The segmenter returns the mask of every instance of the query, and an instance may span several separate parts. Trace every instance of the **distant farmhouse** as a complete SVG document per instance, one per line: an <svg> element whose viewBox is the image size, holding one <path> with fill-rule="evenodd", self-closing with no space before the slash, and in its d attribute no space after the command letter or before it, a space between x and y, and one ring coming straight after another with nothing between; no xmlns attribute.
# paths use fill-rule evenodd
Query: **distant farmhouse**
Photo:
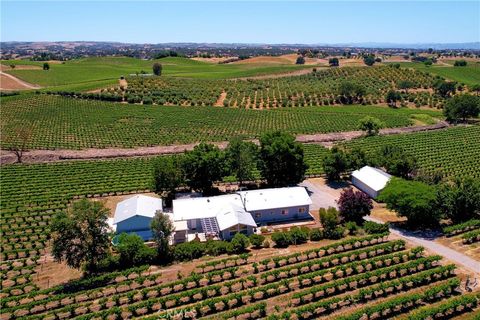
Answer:
<svg viewBox="0 0 480 320"><path fill-rule="evenodd" d="M171 217L175 226L175 234L171 242L178 243L196 239L205 240L209 238L229 240L237 233L242 233L248 235L254 233L256 228L269 224L290 221L312 220L309 209L312 202L304 187L290 187L288 188L264 189L244 191L231 194L209 197L199 197L173 200L173 213ZM114 221L117 233L125 232L129 233L134 232L140 235L143 239L147 240L151 238L150 223L156 211L163 209L161 199L145 196L135 196L119 203L116 210Z"/></svg>
<svg viewBox="0 0 480 320"><path fill-rule="evenodd" d="M352 174L352 178L351 180L353 185L370 196L372 198L377 198L380 192L384 189L386 185L390 180L392 176L389 174L379 169L368 166L365 166L358 170L355 170Z"/></svg>

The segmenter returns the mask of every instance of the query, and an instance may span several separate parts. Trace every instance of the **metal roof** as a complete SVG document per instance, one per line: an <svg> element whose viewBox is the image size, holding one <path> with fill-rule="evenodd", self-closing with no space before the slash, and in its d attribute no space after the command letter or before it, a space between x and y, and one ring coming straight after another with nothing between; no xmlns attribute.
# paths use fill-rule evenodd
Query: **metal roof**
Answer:
<svg viewBox="0 0 480 320"><path fill-rule="evenodd" d="M141 195L136 195L132 197L122 201L117 204L115 212L113 224L118 224L118 223L135 216L142 216L152 218L154 217L156 212L163 209L162 203L162 199L149 196Z"/></svg>
<svg viewBox="0 0 480 320"><path fill-rule="evenodd" d="M281 188L262 189L237 192L241 195L246 211L255 211L282 208L311 205L312 202L305 188L303 187L287 187Z"/></svg>
<svg viewBox="0 0 480 320"><path fill-rule="evenodd" d="M354 177L372 189L378 192L382 190L390 180L392 176L389 174L379 169L368 166L365 166L360 169L356 170L352 173L352 177Z"/></svg>

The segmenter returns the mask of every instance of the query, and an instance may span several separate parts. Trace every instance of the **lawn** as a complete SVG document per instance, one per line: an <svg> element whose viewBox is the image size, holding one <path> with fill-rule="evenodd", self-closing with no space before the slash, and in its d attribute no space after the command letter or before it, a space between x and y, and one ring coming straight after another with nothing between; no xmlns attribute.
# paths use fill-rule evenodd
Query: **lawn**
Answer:
<svg viewBox="0 0 480 320"><path fill-rule="evenodd" d="M143 71L150 73L154 61L123 57L97 57L93 58L86 58L58 63L50 63L50 70L46 71L39 69L17 69L7 70L7 72L25 81L45 87L62 87L56 89L71 90L65 85L79 84L83 85L92 81L117 80L121 75L125 76ZM279 65L270 66L258 65L224 64L214 64L183 58L169 57L158 60L163 66L163 74L178 77L207 78L213 79L242 77L285 72L306 68L310 68L313 66ZM12 61L2 61L2 64L9 66L10 64L43 66L43 62L23 61L16 60Z"/></svg>
<svg viewBox="0 0 480 320"><path fill-rule="evenodd" d="M472 85L480 83L480 61L474 62L469 61L466 67L455 67L451 66L439 65L426 66L422 63L404 62L401 63L402 66L409 67L419 70L431 73L432 74L441 76L445 78L463 83L467 85Z"/></svg>
<svg viewBox="0 0 480 320"><path fill-rule="evenodd" d="M268 110L260 110L214 107L149 106L85 100L48 95L25 94L21 96L2 98L1 109L2 117L0 121L2 133L2 146L6 147L8 140L14 136L15 128L19 126L32 127L33 135L28 147L36 149L70 149L143 146L180 144L202 141L223 141L235 136L241 135L248 138L255 138L267 131L280 130L296 134L310 134L356 130L360 119L367 115L371 115L380 119L389 127L399 127L413 124L412 115L425 114L435 117L442 117L439 111L406 108L396 109L374 106L300 107L280 108Z"/></svg>

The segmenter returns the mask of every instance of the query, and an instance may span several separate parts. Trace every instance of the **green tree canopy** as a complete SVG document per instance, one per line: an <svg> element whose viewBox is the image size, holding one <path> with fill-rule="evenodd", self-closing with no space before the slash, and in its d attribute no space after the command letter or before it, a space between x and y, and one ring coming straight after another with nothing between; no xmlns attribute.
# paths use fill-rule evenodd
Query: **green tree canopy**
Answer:
<svg viewBox="0 0 480 320"><path fill-rule="evenodd" d="M260 162L259 164L262 177L266 180L269 186L276 187L282 187L297 184L303 180L306 171L308 167L304 159L304 154L303 147L300 143L296 142L294 136L278 131L271 133L265 133L260 139Z"/></svg>
<svg viewBox="0 0 480 320"><path fill-rule="evenodd" d="M175 230L173 223L167 214L160 211L157 211L151 222L150 226L152 231L152 235L155 242L157 246L157 250L159 254L159 258L165 259L168 254L169 239L172 235Z"/></svg>
<svg viewBox="0 0 480 320"><path fill-rule="evenodd" d="M100 201L88 201L86 198L81 200L74 202L67 212L62 212L54 217L51 227L53 241L52 254L56 261L66 261L67 265L73 268L81 268L83 265L88 272L93 272L100 261L107 255L110 243L109 239L107 219L109 215L109 211Z"/></svg>
<svg viewBox="0 0 480 320"><path fill-rule="evenodd" d="M324 171L326 175L328 180L335 181L339 181L348 168L348 159L346 153L342 150L337 147L333 147L324 157L322 162Z"/></svg>
<svg viewBox="0 0 480 320"><path fill-rule="evenodd" d="M328 209L322 208L319 209L319 218L323 228L323 233L325 238L332 239L337 239L343 237L344 228L339 227L340 221L339 213L336 208L330 207Z"/></svg>
<svg viewBox="0 0 480 320"><path fill-rule="evenodd" d="M134 233L132 234L122 233L118 238L118 243L115 248L119 254L119 263L122 268L127 268L152 263L155 258L156 254L154 249L150 248L146 245L141 237Z"/></svg>
<svg viewBox="0 0 480 320"><path fill-rule="evenodd" d="M480 180L469 177L466 178L457 178L452 181L440 184L437 191L437 204L438 210L442 212L443 216L450 219L455 223L462 222L471 219L480 219Z"/></svg>
<svg viewBox="0 0 480 320"><path fill-rule="evenodd" d="M452 82L443 80L439 79L441 80L436 81L433 86L435 91L440 95L445 98L450 96L451 95L455 94L456 88L456 82Z"/></svg>
<svg viewBox="0 0 480 320"><path fill-rule="evenodd" d="M375 56L371 54L368 55L363 58L363 60L365 64L365 65L369 66L373 66L373 65L375 62Z"/></svg>
<svg viewBox="0 0 480 320"><path fill-rule="evenodd" d="M417 167L417 162L416 157L407 152L403 148L393 145L384 145L380 150L377 163L385 168L387 172L395 176L400 177L407 179L412 178L416 171Z"/></svg>
<svg viewBox="0 0 480 320"><path fill-rule="evenodd" d="M346 104L361 103L363 100L363 96L365 95L366 91L364 87L355 83L348 81L342 81L339 86L338 93L339 95L339 99L341 103Z"/></svg>
<svg viewBox="0 0 480 320"><path fill-rule="evenodd" d="M479 116L480 110L480 99L479 97L467 94L463 94L452 97L448 100L444 108L444 113L448 121L457 122L461 119L464 123L468 117L475 118Z"/></svg>
<svg viewBox="0 0 480 320"><path fill-rule="evenodd" d="M159 76L161 75L163 67L161 66L163 65L157 62L155 63L154 63L152 67L153 73L154 75Z"/></svg>
<svg viewBox="0 0 480 320"><path fill-rule="evenodd" d="M366 132L368 137L369 136L373 136L378 134L379 130L385 126L385 124L377 118L371 116L367 116L359 120L359 129Z"/></svg>
<svg viewBox="0 0 480 320"><path fill-rule="evenodd" d="M401 100L401 96L399 92L393 90L389 90L386 95L385 99L389 107L396 107L397 103L397 101Z"/></svg>
<svg viewBox="0 0 480 320"><path fill-rule="evenodd" d="M436 192L434 187L418 181L409 181L394 177L389 182L379 195L378 200L386 203L388 209L396 211L399 216L406 217L410 226L415 227L423 227L437 225L441 217L441 212L435 207Z"/></svg>
<svg viewBox="0 0 480 320"><path fill-rule="evenodd" d="M332 67L339 66L339 59L335 57L334 58L330 58L329 61L329 65Z"/></svg>
<svg viewBox="0 0 480 320"><path fill-rule="evenodd" d="M254 172L257 167L258 157L258 149L257 145L252 142L243 141L239 138L235 138L230 141L228 146L225 151L225 155L227 167L230 174L234 174L236 178L240 185L242 185L244 181L253 180L255 177Z"/></svg>
<svg viewBox="0 0 480 320"><path fill-rule="evenodd" d="M305 58L301 55L299 55L296 60L296 64L298 65L301 64L301 65L305 64Z"/></svg>
<svg viewBox="0 0 480 320"><path fill-rule="evenodd" d="M185 174L188 186L195 190L199 190L206 194L212 193L213 187L213 183L222 179L224 173L225 161L224 155L216 146L211 144L201 143L192 150L185 153L183 164L183 170Z"/></svg>
<svg viewBox="0 0 480 320"><path fill-rule="evenodd" d="M49 63L45 62L44 64L43 62L43 70L47 71L51 68L50 67Z"/></svg>
<svg viewBox="0 0 480 320"><path fill-rule="evenodd" d="M153 163L153 185L155 192L165 197L166 197L168 207L171 203L171 199L173 199L175 195L176 189L185 183L185 178L182 167L182 156L172 156L170 157L161 157Z"/></svg>

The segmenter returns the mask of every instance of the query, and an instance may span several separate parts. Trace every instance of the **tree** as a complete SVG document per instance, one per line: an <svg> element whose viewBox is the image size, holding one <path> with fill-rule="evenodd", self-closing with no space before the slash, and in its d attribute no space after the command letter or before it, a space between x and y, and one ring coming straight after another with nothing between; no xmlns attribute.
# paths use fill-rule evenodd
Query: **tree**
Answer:
<svg viewBox="0 0 480 320"><path fill-rule="evenodd" d="M296 226L293 226L289 231L292 243L296 245L304 243L308 241L309 237L309 229L305 227L300 228Z"/></svg>
<svg viewBox="0 0 480 320"><path fill-rule="evenodd" d="M67 265L73 268L79 268L84 265L87 272L95 271L97 265L107 254L110 242L109 239L107 218L108 220L109 211L100 201L90 201L83 199L72 204L72 207L65 212L60 213L54 217L51 227L53 241L52 254L56 262L66 261Z"/></svg>
<svg viewBox="0 0 480 320"><path fill-rule="evenodd" d="M249 240L247 236L241 233L236 233L230 242L232 247L232 252L235 253L240 253L245 252L247 248L249 245Z"/></svg>
<svg viewBox="0 0 480 320"><path fill-rule="evenodd" d="M368 137L369 136L373 136L377 135L380 129L385 126L383 122L382 122L377 118L369 116L363 117L365 118L360 119L359 128L360 130L365 131L366 131Z"/></svg>
<svg viewBox="0 0 480 320"><path fill-rule="evenodd" d="M169 240L175 230L173 223L168 215L160 211L157 211L151 222L150 226L152 231L152 236L156 243L158 252L160 257L165 257L168 253Z"/></svg>
<svg viewBox="0 0 480 320"><path fill-rule="evenodd" d="M449 122L457 122L461 120L466 123L466 119L471 117L474 118L478 117L480 110L480 99L479 97L467 94L461 94L453 97L449 99L445 105L444 110L444 114Z"/></svg>
<svg viewBox="0 0 480 320"><path fill-rule="evenodd" d="M323 168L328 180L335 181L340 180L342 176L348 167L348 160L345 152L337 147L333 147L330 152L325 155L323 159Z"/></svg>
<svg viewBox="0 0 480 320"><path fill-rule="evenodd" d="M163 67L162 68L162 64L158 63L157 61L156 63L154 63L152 68L153 72L153 74L157 76L161 76Z"/></svg>
<svg viewBox="0 0 480 320"><path fill-rule="evenodd" d="M45 62L44 64L43 62L43 70L48 71L50 68L49 63Z"/></svg>
<svg viewBox="0 0 480 320"><path fill-rule="evenodd" d="M406 217L410 226L415 227L424 227L437 225L441 217L441 213L435 206L436 195L435 188L419 181L409 181L394 177L387 184L380 194L378 200L385 202L388 209L396 211L399 216Z"/></svg>
<svg viewBox="0 0 480 320"><path fill-rule="evenodd" d="M299 55L296 60L296 64L298 65L303 64L301 65L305 64L305 58L301 55Z"/></svg>
<svg viewBox="0 0 480 320"><path fill-rule="evenodd" d="M370 213L373 208L373 203L368 195L361 191L355 191L351 188L346 188L348 189L343 190L337 202L338 203L340 216L343 221L352 221L361 224L363 220L363 216L370 215Z"/></svg>
<svg viewBox="0 0 480 320"><path fill-rule="evenodd" d="M398 92L393 90L389 90L386 95L385 99L389 107L396 107L397 101L401 100L401 96Z"/></svg>
<svg viewBox="0 0 480 320"><path fill-rule="evenodd" d="M339 94L339 99L341 103L346 104L361 103L363 100L363 95L364 97L366 91L363 87L352 82L346 81L342 81L340 84L338 92Z"/></svg>
<svg viewBox="0 0 480 320"><path fill-rule="evenodd" d="M225 151L226 164L228 168L228 172L235 175L240 186L245 181L251 180L255 179L254 172L257 166L258 158L258 149L257 145L252 142L243 141L239 138L235 138L230 141L228 146Z"/></svg>
<svg viewBox="0 0 480 320"><path fill-rule="evenodd" d="M343 228L339 227L340 220L338 210L332 207L327 208L329 209L321 208L319 210L319 218L323 228L323 233L325 238L332 239L338 239L342 237L344 232Z"/></svg>
<svg viewBox="0 0 480 320"><path fill-rule="evenodd" d="M156 193L160 194L161 196L165 197L167 203L167 207L171 205L171 201L175 196L176 189L185 183L185 179L184 174L182 168L182 158L178 156L173 156L171 157L162 157L155 161L153 165L154 169L153 178L153 187Z"/></svg>
<svg viewBox="0 0 480 320"><path fill-rule="evenodd" d="M23 126L15 128L11 134L5 135L2 138L7 150L8 150L15 154L17 159L17 163L22 163L23 159L24 152L28 150L27 146L28 146L31 140L32 134L32 130L30 125L23 125Z"/></svg>
<svg viewBox="0 0 480 320"><path fill-rule="evenodd" d="M454 67L462 67L467 66L467 61L465 60L456 60L454 63Z"/></svg>
<svg viewBox="0 0 480 320"><path fill-rule="evenodd" d="M119 265L123 268L127 268L140 265L152 263L155 257L155 249L150 248L146 245L141 237L134 233L131 234L123 233L119 235L117 247L115 247L119 255Z"/></svg>
<svg viewBox="0 0 480 320"><path fill-rule="evenodd" d="M456 82L448 82L443 80L439 80L435 82L433 86L436 92L443 97L448 97L451 95L455 94L456 88Z"/></svg>
<svg viewBox="0 0 480 320"><path fill-rule="evenodd" d="M287 133L277 131L272 133L267 133L261 136L260 141L260 160L259 164L262 177L266 180L268 185L274 187L281 187L298 184L299 182L303 181L305 173L308 167L304 159L304 154L303 147L300 143L296 142L294 137Z"/></svg>
<svg viewBox="0 0 480 320"><path fill-rule="evenodd" d="M339 59L335 57L334 58L330 58L329 60L329 64L332 68L333 67L339 66Z"/></svg>
<svg viewBox="0 0 480 320"><path fill-rule="evenodd" d="M183 164L183 170L185 174L187 185L195 190L199 190L206 194L208 194L212 192L214 182L219 180L223 177L225 160L224 155L219 149L219 148L211 144L200 143L193 150L185 153Z"/></svg>
<svg viewBox="0 0 480 320"><path fill-rule="evenodd" d="M397 85L398 89L404 89L408 94L408 89L412 88L416 85L414 83L408 80L400 80Z"/></svg>
<svg viewBox="0 0 480 320"><path fill-rule="evenodd" d="M409 153L406 152L403 148L392 145L384 145L380 150L379 155L379 159L378 164L384 167L386 171L393 175L407 179L412 178L417 168L417 161L415 157Z"/></svg>
<svg viewBox="0 0 480 320"><path fill-rule="evenodd" d="M373 66L373 65L375 62L375 56L371 54L368 55L363 58L364 63L368 66Z"/></svg>
<svg viewBox="0 0 480 320"><path fill-rule="evenodd" d="M472 219L480 219L480 180L469 177L465 178L457 178L452 181L438 185L436 202L438 210L442 213L445 218L449 218L455 223L466 221Z"/></svg>
<svg viewBox="0 0 480 320"><path fill-rule="evenodd" d="M249 240L253 247L258 249L258 248L262 247L263 244L265 240L265 236L256 234L252 234L249 236Z"/></svg>

